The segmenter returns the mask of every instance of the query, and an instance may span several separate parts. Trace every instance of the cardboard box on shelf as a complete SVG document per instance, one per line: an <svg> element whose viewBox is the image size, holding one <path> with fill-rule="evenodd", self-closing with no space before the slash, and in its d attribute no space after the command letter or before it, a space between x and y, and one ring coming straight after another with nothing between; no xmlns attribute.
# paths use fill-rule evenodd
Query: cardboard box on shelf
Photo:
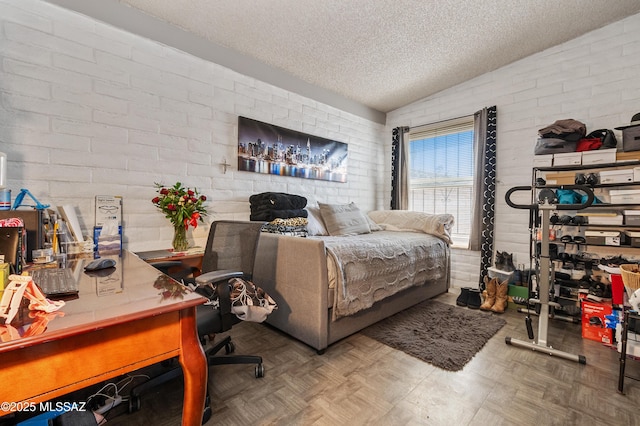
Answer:
<svg viewBox="0 0 640 426"><path fill-rule="evenodd" d="M533 166L534 167L551 167L553 164L553 154L545 154L543 155L534 155Z"/></svg>
<svg viewBox="0 0 640 426"><path fill-rule="evenodd" d="M545 176L546 183L550 185L571 185L575 184L575 177L576 173L571 171L566 172L556 172L546 173Z"/></svg>
<svg viewBox="0 0 640 426"><path fill-rule="evenodd" d="M585 237L587 244L599 245L616 246L625 245L627 242L627 235L620 231L609 231L593 230L585 231Z"/></svg>
<svg viewBox="0 0 640 426"><path fill-rule="evenodd" d="M616 162L635 161L640 161L640 151L633 151L625 152L620 151L616 152Z"/></svg>
<svg viewBox="0 0 640 426"><path fill-rule="evenodd" d="M554 166L582 165L582 152L571 152L567 153L560 153L554 154L553 163Z"/></svg>
<svg viewBox="0 0 640 426"><path fill-rule="evenodd" d="M623 215L618 213L610 212L600 212L596 213L581 213L576 216L586 217L587 223L591 225L623 225Z"/></svg>
<svg viewBox="0 0 640 426"><path fill-rule="evenodd" d="M625 231L625 233L628 237L630 241L630 246L633 247L640 247L640 232L632 231Z"/></svg>
<svg viewBox="0 0 640 426"><path fill-rule="evenodd" d="M624 213L624 225L640 226L640 210L624 210L623 215Z"/></svg>
<svg viewBox="0 0 640 426"><path fill-rule="evenodd" d="M611 204L640 204L640 190L633 189L613 190L613 189L609 191L610 199Z"/></svg>
<svg viewBox="0 0 640 426"><path fill-rule="evenodd" d="M625 183L634 182L634 173L632 169L623 169L621 170L607 170L599 172L600 183L602 184Z"/></svg>
<svg viewBox="0 0 640 426"><path fill-rule="evenodd" d="M582 337L586 339L597 341L607 344L613 344L613 329L606 328L605 316L612 314L612 307L610 303L598 303L584 299L581 301L582 313Z"/></svg>
<svg viewBox="0 0 640 426"><path fill-rule="evenodd" d="M601 164L616 163L616 148L612 148L610 149L602 149L582 152L582 164L585 165Z"/></svg>

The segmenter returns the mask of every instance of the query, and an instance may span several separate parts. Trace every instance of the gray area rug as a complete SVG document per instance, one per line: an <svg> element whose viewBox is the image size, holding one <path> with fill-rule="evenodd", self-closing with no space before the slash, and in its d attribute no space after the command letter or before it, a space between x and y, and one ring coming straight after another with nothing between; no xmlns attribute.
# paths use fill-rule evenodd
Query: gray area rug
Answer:
<svg viewBox="0 0 640 426"><path fill-rule="evenodd" d="M506 321L495 314L428 300L398 313L364 329L362 333L382 343L440 368L451 371L459 371L480 350L493 335L505 325Z"/></svg>

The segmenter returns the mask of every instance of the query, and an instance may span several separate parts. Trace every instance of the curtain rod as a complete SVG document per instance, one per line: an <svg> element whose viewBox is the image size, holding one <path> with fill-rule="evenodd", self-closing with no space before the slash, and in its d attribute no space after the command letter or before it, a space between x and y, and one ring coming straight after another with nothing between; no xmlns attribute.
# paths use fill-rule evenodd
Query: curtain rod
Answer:
<svg viewBox="0 0 640 426"><path fill-rule="evenodd" d="M431 126L431 125L435 125L449 121L457 120L465 118L476 114L482 110L479 110L472 114L469 114L451 118L442 120L436 122L423 124L414 126L405 126L409 128L409 129L414 128L420 127L428 125ZM487 108L492 108L490 107L485 107L482 109Z"/></svg>

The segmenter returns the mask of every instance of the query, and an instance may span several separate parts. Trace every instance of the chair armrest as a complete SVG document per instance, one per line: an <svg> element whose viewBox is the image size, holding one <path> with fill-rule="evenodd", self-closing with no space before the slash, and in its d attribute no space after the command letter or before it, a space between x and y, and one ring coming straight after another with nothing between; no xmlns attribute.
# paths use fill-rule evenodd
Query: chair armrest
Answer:
<svg viewBox="0 0 640 426"><path fill-rule="evenodd" d="M228 280L232 278L242 278L244 274L240 271L226 270L219 270L206 273L196 277L196 283L198 286L195 291L204 296L210 299L217 296L219 306L222 331L228 331L232 326L234 322L234 316L231 312L231 289ZM208 288L210 284L212 287Z"/></svg>
<svg viewBox="0 0 640 426"><path fill-rule="evenodd" d="M159 261L157 262L148 262L150 265L162 271L167 270L170 268L174 267L178 267L182 265L182 263L178 261Z"/></svg>
<svg viewBox="0 0 640 426"><path fill-rule="evenodd" d="M226 280L237 277L238 278L242 278L244 274L240 271L228 270L216 270L203 274L199 275L195 280L198 285L203 285L213 283L220 281Z"/></svg>

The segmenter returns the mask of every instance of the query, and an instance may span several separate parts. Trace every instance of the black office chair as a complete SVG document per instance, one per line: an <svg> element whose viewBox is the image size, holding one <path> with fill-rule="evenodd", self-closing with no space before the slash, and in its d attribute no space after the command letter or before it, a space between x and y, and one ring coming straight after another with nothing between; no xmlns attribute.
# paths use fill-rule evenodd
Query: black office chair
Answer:
<svg viewBox="0 0 640 426"><path fill-rule="evenodd" d="M220 306L202 305L197 307L197 330L203 344L213 335L230 330L232 326L240 321L231 311L229 278L238 277L251 280L257 246L263 222L247 221L216 221L211 224L202 264L202 274L194 278L183 279L195 270L176 270L176 265L180 262L160 262L151 264L163 272L172 271L171 275L184 280L186 284L196 285L195 291L212 300L218 300ZM264 369L261 356L243 355L228 355L236 349L229 335L205 351L208 365L239 364L255 364L255 378L264 377ZM133 388L130 395L129 412L137 411L140 407L140 395L147 390L183 374L180 365L176 367ZM208 395L203 418L203 424L211 417ZM215 355L223 348L228 356L219 356Z"/></svg>

